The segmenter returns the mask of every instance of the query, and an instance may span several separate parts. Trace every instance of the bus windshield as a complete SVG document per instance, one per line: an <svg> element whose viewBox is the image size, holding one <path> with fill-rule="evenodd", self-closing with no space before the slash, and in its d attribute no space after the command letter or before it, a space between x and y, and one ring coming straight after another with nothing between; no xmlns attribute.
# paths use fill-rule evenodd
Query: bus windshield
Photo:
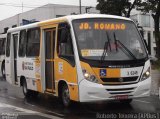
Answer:
<svg viewBox="0 0 160 119"><path fill-rule="evenodd" d="M93 19L81 19L75 20L73 21L73 25L77 42L77 44L80 56L86 59L95 60L108 60L112 61L116 60L133 60L142 59L146 58L147 54L143 43L137 29L135 25L132 21L121 20L117 19L107 19L101 18L97 19L91 18Z"/></svg>

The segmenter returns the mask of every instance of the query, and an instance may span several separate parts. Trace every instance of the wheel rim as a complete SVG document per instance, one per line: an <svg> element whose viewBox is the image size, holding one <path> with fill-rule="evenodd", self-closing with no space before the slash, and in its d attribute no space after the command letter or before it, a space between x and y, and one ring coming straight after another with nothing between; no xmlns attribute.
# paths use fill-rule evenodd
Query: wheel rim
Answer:
<svg viewBox="0 0 160 119"><path fill-rule="evenodd" d="M26 83L24 83L23 87L23 91L25 95L27 92L27 88Z"/></svg>
<svg viewBox="0 0 160 119"><path fill-rule="evenodd" d="M64 104L67 106L69 105L70 101L69 91L67 87L65 87L64 91L63 89L63 94L62 95Z"/></svg>
<svg viewBox="0 0 160 119"><path fill-rule="evenodd" d="M5 74L5 70L3 68L2 72L4 76Z"/></svg>
<svg viewBox="0 0 160 119"><path fill-rule="evenodd" d="M5 75L5 70L6 69L2 68L2 72L3 78Z"/></svg>

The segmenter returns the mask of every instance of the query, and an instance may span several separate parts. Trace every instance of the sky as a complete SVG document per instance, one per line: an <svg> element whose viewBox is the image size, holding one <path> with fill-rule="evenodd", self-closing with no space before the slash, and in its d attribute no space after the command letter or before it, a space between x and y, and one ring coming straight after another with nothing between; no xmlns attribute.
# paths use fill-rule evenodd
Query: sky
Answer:
<svg viewBox="0 0 160 119"><path fill-rule="evenodd" d="M79 5L79 0L0 0L0 20L2 20L15 15L23 12L28 11L37 7L50 3L54 4L58 4L75 5ZM95 7L97 3L97 0L81 0L82 7L83 6L91 6ZM22 8L23 5L23 10Z"/></svg>

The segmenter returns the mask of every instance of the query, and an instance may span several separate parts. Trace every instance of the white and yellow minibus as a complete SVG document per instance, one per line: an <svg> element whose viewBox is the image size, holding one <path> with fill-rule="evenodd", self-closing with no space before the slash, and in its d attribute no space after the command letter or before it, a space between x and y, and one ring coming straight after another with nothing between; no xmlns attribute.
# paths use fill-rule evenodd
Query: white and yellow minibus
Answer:
<svg viewBox="0 0 160 119"><path fill-rule="evenodd" d="M150 92L151 77L150 74L150 63L144 42L134 22L127 18L117 16L94 14L86 14L82 15L74 15L57 18L35 23L32 24L9 29L7 35L5 66L6 78L8 82L14 85L21 86L26 97L32 94L37 94L36 92L51 94L61 98L65 106L69 105L71 101L84 102L89 102L113 100L120 100L121 102L130 103L134 97L135 98L149 96Z"/></svg>
<svg viewBox="0 0 160 119"><path fill-rule="evenodd" d="M6 38L6 34L0 34L0 69L1 73L0 74L3 78L4 80L5 78L5 48Z"/></svg>

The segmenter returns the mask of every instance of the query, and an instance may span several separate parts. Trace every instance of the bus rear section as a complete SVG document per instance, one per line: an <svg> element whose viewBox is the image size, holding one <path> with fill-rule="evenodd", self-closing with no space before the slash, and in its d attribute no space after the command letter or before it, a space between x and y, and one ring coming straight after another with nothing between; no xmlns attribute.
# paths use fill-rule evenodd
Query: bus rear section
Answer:
<svg viewBox="0 0 160 119"><path fill-rule="evenodd" d="M0 34L0 73L1 71L0 75L4 78L2 79L5 79L5 52L6 38L6 34Z"/></svg>
<svg viewBox="0 0 160 119"><path fill-rule="evenodd" d="M5 56L6 76L7 81L12 85L22 87L23 92L26 97L31 96L35 96L39 93L43 93L48 94L55 96L60 97L64 104L64 105L68 106L71 100L75 101L79 101L76 65L74 57L74 53L71 33L70 28L70 24L66 18L56 18L58 19L53 19L32 24L9 29L7 35L6 52Z"/></svg>

